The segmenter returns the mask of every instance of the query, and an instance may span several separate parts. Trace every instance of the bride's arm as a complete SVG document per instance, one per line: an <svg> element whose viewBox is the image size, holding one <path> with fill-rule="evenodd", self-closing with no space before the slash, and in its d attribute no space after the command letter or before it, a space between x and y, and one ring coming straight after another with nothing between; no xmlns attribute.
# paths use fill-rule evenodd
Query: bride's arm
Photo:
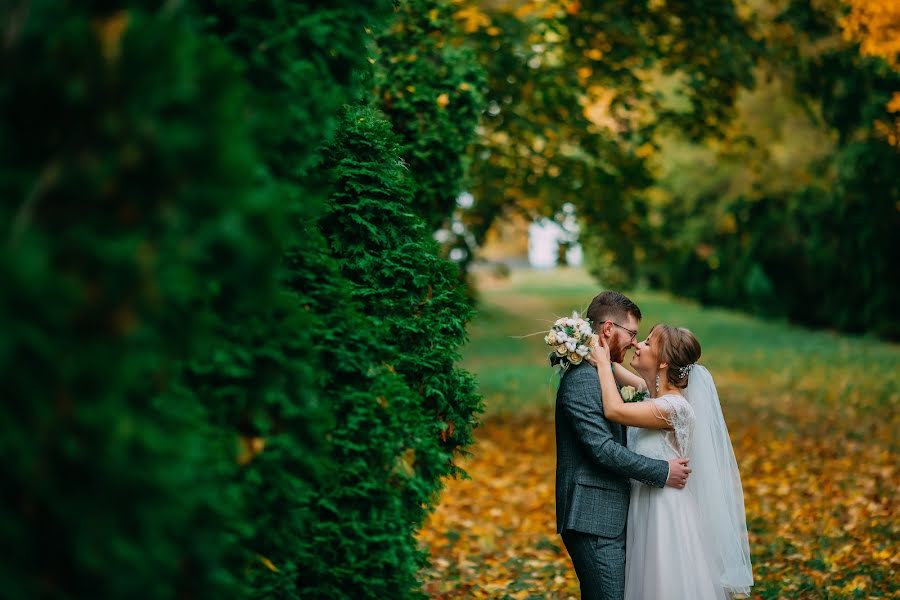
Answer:
<svg viewBox="0 0 900 600"><path fill-rule="evenodd" d="M596 365L601 386L603 408L605 417L610 420L625 425L653 429L669 429L668 415L665 409L652 402L645 402L625 403L621 397L616 386L616 381L610 365L608 348L596 344L592 349L592 357Z"/></svg>
<svg viewBox="0 0 900 600"><path fill-rule="evenodd" d="M642 378L632 372L622 365L614 362L612 366L614 372L615 380L619 386L631 386L639 391L648 389L647 388L646 384Z"/></svg>

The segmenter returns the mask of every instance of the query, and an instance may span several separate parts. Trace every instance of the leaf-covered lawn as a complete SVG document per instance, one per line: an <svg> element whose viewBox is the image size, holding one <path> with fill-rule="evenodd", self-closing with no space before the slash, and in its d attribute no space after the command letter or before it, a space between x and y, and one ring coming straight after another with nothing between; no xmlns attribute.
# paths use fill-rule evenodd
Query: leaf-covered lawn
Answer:
<svg viewBox="0 0 900 600"><path fill-rule="evenodd" d="M635 293L633 297L643 309L642 336L658 320L691 327L703 344L703 359L716 378L743 479L755 577L754 598L900 598L900 524L896 510L897 492L898 369L900 354L897 345L794 328L725 311L705 309L657 294ZM581 272L518 274L509 282L482 285L482 311L473 326L464 364L478 374L489 410L465 467L472 479L449 481L440 505L419 535L432 554L432 568L424 574L426 589L435 598L578 598L578 587L572 566L555 530L553 401L554 383L541 338L511 338L539 330L550 320L588 302L597 289Z"/></svg>

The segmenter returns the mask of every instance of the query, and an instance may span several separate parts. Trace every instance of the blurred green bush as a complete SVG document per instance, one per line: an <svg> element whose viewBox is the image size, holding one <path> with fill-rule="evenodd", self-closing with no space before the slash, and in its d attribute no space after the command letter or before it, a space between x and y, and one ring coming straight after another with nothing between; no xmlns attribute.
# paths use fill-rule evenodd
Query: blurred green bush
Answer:
<svg viewBox="0 0 900 600"><path fill-rule="evenodd" d="M0 19L6 25L0 100L0 220L3 232L0 357L5 384L0 416L0 446L3 450L0 587L11 598L107 597L114 598L228 597L239 587L241 549L224 526L240 518L242 501L221 484L235 472L234 439L223 432L182 378L185 363L216 351L218 315L206 307L219 296L224 314L239 304L267 304L274 290L269 282L278 259L274 200L255 191L255 150L241 116L247 92L226 50L199 36L183 15L55 2L5 4Z"/></svg>
<svg viewBox="0 0 900 600"><path fill-rule="evenodd" d="M339 107L371 97L368 28L389 20L388 2L333 4L329 9L283 0L256 2L213 0L149 11L143 3L17 3L0 9L6 27L0 99L0 219L7 249L0 259L2 343L0 350L8 393L0 411L0 446L4 451L0 516L0 586L13 598L58 597L401 597L418 595L416 573L423 559L413 536L459 449L468 443L480 403L470 376L452 368L470 311L456 287L455 268L440 259L424 225L412 212L414 182L399 164L399 147L388 123L369 109L354 108L342 120ZM386 169L379 178L346 170L344 160ZM322 144L330 144L329 164L323 163ZM356 201L381 197L378 206Z"/></svg>

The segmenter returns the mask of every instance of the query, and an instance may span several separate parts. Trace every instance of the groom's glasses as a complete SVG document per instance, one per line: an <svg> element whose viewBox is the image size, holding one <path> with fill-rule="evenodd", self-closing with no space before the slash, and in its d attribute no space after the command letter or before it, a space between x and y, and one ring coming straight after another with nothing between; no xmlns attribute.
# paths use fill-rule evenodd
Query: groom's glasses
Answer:
<svg viewBox="0 0 900 600"><path fill-rule="evenodd" d="M635 340L638 332L629 329L614 322L610 321L608 321L612 324L617 327L624 330L629 333L631 337L630 336L629 342Z"/></svg>

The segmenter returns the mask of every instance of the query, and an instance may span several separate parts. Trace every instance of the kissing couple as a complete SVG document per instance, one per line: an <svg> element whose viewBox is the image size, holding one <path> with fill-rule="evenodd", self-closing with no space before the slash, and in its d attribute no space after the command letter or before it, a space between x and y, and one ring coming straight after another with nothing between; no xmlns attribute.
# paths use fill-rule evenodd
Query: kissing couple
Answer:
<svg viewBox="0 0 900 600"><path fill-rule="evenodd" d="M709 371L697 363L701 353L700 341L687 329L663 324L655 326L641 343L636 340L642 313L636 304L619 292L607 291L595 296L585 315L591 323L595 337L588 357L563 369L556 399L555 421L557 456L556 487L557 529L572 560L584 600L724 600L749 593L753 582L741 480L715 385ZM625 385L649 392L649 397L639 402L625 402L619 391ZM638 375L621 365L629 348L635 349L631 365Z"/></svg>

